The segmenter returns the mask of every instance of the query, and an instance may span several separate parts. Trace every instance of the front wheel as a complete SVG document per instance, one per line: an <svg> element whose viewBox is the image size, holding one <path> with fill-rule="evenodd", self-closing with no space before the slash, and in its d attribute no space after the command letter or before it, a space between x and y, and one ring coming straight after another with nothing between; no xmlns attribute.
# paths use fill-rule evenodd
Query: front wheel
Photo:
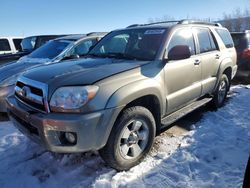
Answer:
<svg viewBox="0 0 250 188"><path fill-rule="evenodd" d="M214 96L212 102L214 107L216 108L220 108L224 104L229 88L229 82L228 77L224 74L223 74L220 80L219 85L218 85L216 90L214 94Z"/></svg>
<svg viewBox="0 0 250 188"><path fill-rule="evenodd" d="M109 137L107 144L99 151L100 155L107 164L113 168L119 171L123 170L127 170L141 162L141 161L146 155L148 153L152 146L155 135L156 130L155 121L153 116L151 112L147 109L143 107L139 106L135 106L124 110L114 126Z"/></svg>

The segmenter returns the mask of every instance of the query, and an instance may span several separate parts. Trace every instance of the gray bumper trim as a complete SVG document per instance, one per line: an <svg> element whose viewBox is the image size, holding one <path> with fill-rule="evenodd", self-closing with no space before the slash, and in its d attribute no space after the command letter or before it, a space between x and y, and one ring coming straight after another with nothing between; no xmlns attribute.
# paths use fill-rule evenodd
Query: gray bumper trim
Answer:
<svg viewBox="0 0 250 188"><path fill-rule="evenodd" d="M55 152L67 153L88 151L93 150L97 150L103 147L106 143L114 123L122 107L103 110L87 114L54 113L42 114L44 113L36 112L23 105L13 96L7 98L7 107L8 113L15 126L23 133L36 142L42 145L48 150ZM67 132L73 132L77 134L77 141L76 145L72 146L68 146L62 145L59 139L58 135L58 131ZM31 131L34 129L36 131Z"/></svg>

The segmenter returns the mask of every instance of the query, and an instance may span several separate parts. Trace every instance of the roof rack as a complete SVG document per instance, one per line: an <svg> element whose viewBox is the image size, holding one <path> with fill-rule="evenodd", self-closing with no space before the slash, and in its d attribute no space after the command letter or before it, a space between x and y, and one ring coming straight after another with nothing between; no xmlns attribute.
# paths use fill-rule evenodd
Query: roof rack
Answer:
<svg viewBox="0 0 250 188"><path fill-rule="evenodd" d="M87 33L86 36L99 35L104 35L108 33L106 32L89 32L91 33Z"/></svg>
<svg viewBox="0 0 250 188"><path fill-rule="evenodd" d="M221 27L222 25L220 23L216 23L201 21L197 20L183 19L185 20L181 20L177 23L180 24L201 24L208 25L217 26Z"/></svg>
<svg viewBox="0 0 250 188"><path fill-rule="evenodd" d="M173 20L167 21L157 22L145 24L133 24L128 26L127 28L135 27L144 26L159 24L171 23L182 24L198 24L211 25L220 27L223 26L219 23L206 22L202 21L194 20L185 19L183 20Z"/></svg>
<svg viewBox="0 0 250 188"><path fill-rule="evenodd" d="M177 23L180 21L171 21L173 20L169 21L156 22L145 24L133 24L128 26L127 28L135 27L142 26L154 25L158 24L171 23Z"/></svg>

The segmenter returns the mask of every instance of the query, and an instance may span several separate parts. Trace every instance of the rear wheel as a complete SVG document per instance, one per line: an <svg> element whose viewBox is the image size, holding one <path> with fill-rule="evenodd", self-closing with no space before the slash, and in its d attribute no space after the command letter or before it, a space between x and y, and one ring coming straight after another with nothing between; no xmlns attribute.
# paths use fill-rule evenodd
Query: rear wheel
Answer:
<svg viewBox="0 0 250 188"><path fill-rule="evenodd" d="M116 169L120 171L123 170L127 170L141 162L141 161L146 155L148 153L152 146L155 135L156 130L155 121L153 116L149 110L141 106L131 107L132 108L125 109L120 117L117 121L112 130L109 138L107 143L104 148L102 148L99 152L101 156L107 164Z"/></svg>
<svg viewBox="0 0 250 188"><path fill-rule="evenodd" d="M219 85L218 85L212 101L213 105L215 108L219 108L219 107L223 106L224 103L229 89L229 82L228 77L224 74L223 74L220 80Z"/></svg>

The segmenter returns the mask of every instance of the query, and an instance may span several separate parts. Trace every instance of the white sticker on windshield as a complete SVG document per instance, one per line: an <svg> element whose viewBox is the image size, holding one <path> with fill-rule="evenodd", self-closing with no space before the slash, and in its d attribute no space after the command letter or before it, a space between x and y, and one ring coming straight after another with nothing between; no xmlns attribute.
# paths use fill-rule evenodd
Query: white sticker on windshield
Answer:
<svg viewBox="0 0 250 188"><path fill-rule="evenodd" d="M158 34L163 34L165 31L165 29L155 29L153 30L146 30L144 34L153 34L151 35Z"/></svg>

